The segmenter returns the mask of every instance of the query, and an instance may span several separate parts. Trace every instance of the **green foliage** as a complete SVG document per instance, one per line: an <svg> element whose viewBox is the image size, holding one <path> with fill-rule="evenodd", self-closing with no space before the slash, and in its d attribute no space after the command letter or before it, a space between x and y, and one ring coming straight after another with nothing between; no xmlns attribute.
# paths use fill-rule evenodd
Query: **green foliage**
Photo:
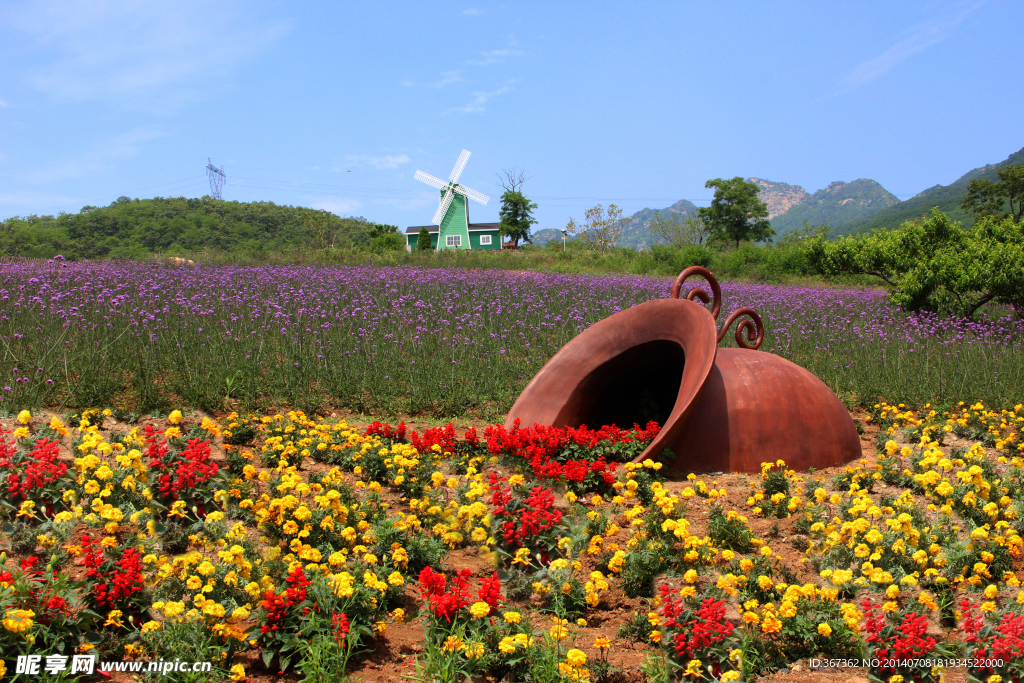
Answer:
<svg viewBox="0 0 1024 683"><path fill-rule="evenodd" d="M989 217L1000 219L1011 218L1014 223L1019 223L1024 215L1024 166L1010 165L997 170L999 181L995 182L985 179L976 179L971 181L967 194L962 203L962 208L972 213L976 218ZM1004 202L1008 203L1008 211L1003 210Z"/></svg>
<svg viewBox="0 0 1024 683"><path fill-rule="evenodd" d="M717 179L707 180L705 188L715 188L715 195L710 206L701 208L698 214L711 230L712 239L719 241L731 241L738 248L741 241L763 242L770 241L775 234L767 218L768 213L766 204L758 198L760 189L756 184L748 182L738 176L729 180Z"/></svg>
<svg viewBox="0 0 1024 683"><path fill-rule="evenodd" d="M277 250L314 246L341 248L368 247L372 225L363 218L342 218L325 211L278 205L271 202L230 202L208 198L176 198L130 199L123 196L106 207L85 206L78 214L62 213L55 217L30 215L0 221L0 255L48 258L60 254L69 259L123 258L144 259L155 253L180 254L210 250L258 255Z"/></svg>
<svg viewBox="0 0 1024 683"><path fill-rule="evenodd" d="M529 201L521 192L513 190L506 190L501 197L502 204L499 215L500 219L500 226L499 231L502 237L508 238L516 247L520 241L530 242L530 227L538 222L533 217L531 212L537 208L537 204Z"/></svg>
<svg viewBox="0 0 1024 683"><path fill-rule="evenodd" d="M753 552L753 535L750 528L746 522L746 518L733 511L724 512L721 506L715 504L711 509L709 514L708 531L709 536L719 548L732 550L736 552L744 553Z"/></svg>
<svg viewBox="0 0 1024 683"><path fill-rule="evenodd" d="M875 231L871 235L826 242L819 237L808 243L808 258L813 268L827 277L847 273L874 275L892 286L891 300L910 311L922 310L972 317L980 307L992 301L1012 306L1019 315L1024 315L1024 230L1009 217L999 220L985 215L967 232L937 209L930 216L918 222L906 222L896 231Z"/></svg>
<svg viewBox="0 0 1024 683"><path fill-rule="evenodd" d="M405 251L406 241L404 236L396 232L390 232L376 237L372 238L370 242L370 251L376 253L380 253L388 251Z"/></svg>
<svg viewBox="0 0 1024 683"><path fill-rule="evenodd" d="M694 247L701 248L711 233L711 227L702 217L670 211L667 215L658 211L651 220L649 231L652 237L658 239L667 244L683 250Z"/></svg>
<svg viewBox="0 0 1024 683"><path fill-rule="evenodd" d="M430 234L428 227L424 226L419 229L416 250L419 251L433 251Z"/></svg>
<svg viewBox="0 0 1024 683"><path fill-rule="evenodd" d="M622 211L616 204L610 204L606 214L603 206L599 204L586 211L586 218L584 223L578 225L572 217L567 224L565 230L582 244L604 253L613 248L623 233L628 219L623 218Z"/></svg>

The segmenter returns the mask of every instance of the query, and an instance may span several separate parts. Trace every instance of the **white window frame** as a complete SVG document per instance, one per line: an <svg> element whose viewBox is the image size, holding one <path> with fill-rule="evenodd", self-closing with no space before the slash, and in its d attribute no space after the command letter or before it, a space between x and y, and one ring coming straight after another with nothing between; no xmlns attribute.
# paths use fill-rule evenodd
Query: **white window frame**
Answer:
<svg viewBox="0 0 1024 683"><path fill-rule="evenodd" d="M461 247L461 235L446 235L446 247Z"/></svg>
<svg viewBox="0 0 1024 683"><path fill-rule="evenodd" d="M488 235L480 235L480 245L492 245L492 235L486 234Z"/></svg>

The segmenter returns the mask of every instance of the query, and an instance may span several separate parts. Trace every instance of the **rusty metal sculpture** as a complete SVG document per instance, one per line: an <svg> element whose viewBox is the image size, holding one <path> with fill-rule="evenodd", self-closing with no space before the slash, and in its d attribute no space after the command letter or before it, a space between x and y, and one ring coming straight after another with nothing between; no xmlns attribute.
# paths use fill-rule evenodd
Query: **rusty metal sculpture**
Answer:
<svg viewBox="0 0 1024 683"><path fill-rule="evenodd" d="M643 303L602 320L581 333L555 354L526 387L507 416L507 429L515 423L577 427L615 424L627 428L653 417L663 425L659 434L636 460L659 459L667 449L676 456L663 460L668 476L704 471L759 472L761 463L780 459L794 469L823 468L842 464L860 456L860 440L852 419L834 393L812 373L783 358L759 350L765 331L760 317L753 309L741 308L730 314L720 328L715 325L721 310L721 288L712 274L702 267L690 267L676 278L670 298ZM709 283L713 295L696 286L680 299L683 283L696 274ZM734 337L739 348L717 348L719 343L738 319ZM713 305L711 311L694 300Z"/></svg>

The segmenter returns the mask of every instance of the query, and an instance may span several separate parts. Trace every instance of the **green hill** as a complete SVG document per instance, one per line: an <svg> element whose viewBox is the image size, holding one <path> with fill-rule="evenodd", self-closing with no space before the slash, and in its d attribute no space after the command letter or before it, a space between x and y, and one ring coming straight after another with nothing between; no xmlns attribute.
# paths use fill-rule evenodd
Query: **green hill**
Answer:
<svg viewBox="0 0 1024 683"><path fill-rule="evenodd" d="M801 201L792 205L789 209L771 219L771 223L778 236L800 229L806 220L808 225L817 225L821 224L834 225L845 223L872 215L898 203L898 199L875 181L870 179L858 179L851 182L835 181L825 188L807 196Z"/></svg>
<svg viewBox="0 0 1024 683"><path fill-rule="evenodd" d="M62 213L57 216L24 216L0 221L0 255L48 258L61 253L67 258L145 258L154 253L172 254L206 250L233 252L258 252L315 245L307 230L307 217L314 213L337 246L352 246L369 243L372 224L362 218L341 218L331 213L265 202L241 202L216 200L209 197L134 199L122 197L105 207L86 206L77 214Z"/></svg>
<svg viewBox="0 0 1024 683"><path fill-rule="evenodd" d="M622 236L617 242L617 246L641 249L648 247L655 240L649 233L649 228L656 212L654 209L645 208L630 216ZM683 199L666 208L659 210L664 213L672 212L685 215L696 214L698 207L690 201Z"/></svg>
<svg viewBox="0 0 1024 683"><path fill-rule="evenodd" d="M918 219L937 207L952 219L961 222L964 228L972 227L974 222L973 216L962 210L960 206L967 193L970 182L978 178L998 181L997 169L1010 165L1024 165L1024 147L1001 162L973 169L948 186L936 185L907 200L890 206L875 213L842 223L830 223L833 227L833 235L852 235L863 234L879 228L889 229L896 228L905 221Z"/></svg>

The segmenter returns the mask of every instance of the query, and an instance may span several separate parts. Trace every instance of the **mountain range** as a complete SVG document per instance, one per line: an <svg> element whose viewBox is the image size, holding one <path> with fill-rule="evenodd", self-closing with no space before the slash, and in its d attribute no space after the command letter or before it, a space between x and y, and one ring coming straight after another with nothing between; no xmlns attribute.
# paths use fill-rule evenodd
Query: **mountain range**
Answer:
<svg viewBox="0 0 1024 683"><path fill-rule="evenodd" d="M809 225L827 224L832 228L831 235L862 234L878 228L893 229L906 221L920 218L937 207L966 228L973 225L973 216L960 208L971 181L977 179L998 180L997 170L1008 165L1024 165L1024 147L1000 162L972 169L949 185L936 185L905 201L901 201L872 179L859 179L849 182L837 181L812 194L800 186L753 177L745 179L761 188L759 198L767 204L770 221L778 236L802 228L805 221ZM617 245L641 249L655 241L648 229L657 210L645 208L630 216L623 235ZM685 198L659 211L685 214L696 213L698 207ZM560 229L548 229L535 232L534 243L542 245L550 239L561 239Z"/></svg>

